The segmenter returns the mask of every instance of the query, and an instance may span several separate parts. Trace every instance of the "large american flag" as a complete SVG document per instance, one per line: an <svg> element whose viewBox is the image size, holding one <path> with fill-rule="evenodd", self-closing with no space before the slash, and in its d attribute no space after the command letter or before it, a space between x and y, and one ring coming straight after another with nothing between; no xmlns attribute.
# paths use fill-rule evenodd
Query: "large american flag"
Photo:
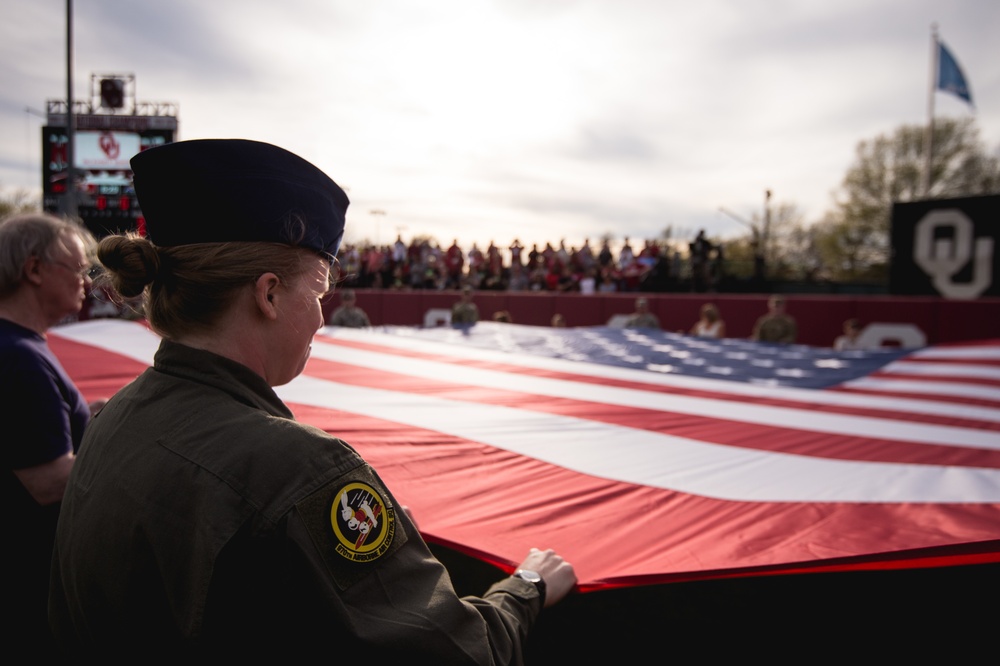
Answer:
<svg viewBox="0 0 1000 666"><path fill-rule="evenodd" d="M554 548L575 565L582 590L764 573L903 567L1000 561L1000 340L912 351L845 352L735 340L713 341L664 332L598 328L561 329L482 323L466 328L322 329L303 375L277 391L299 418L349 442L375 467L400 502L410 506L426 538L510 570L530 547ZM97 319L51 330L49 343L88 399L110 395L150 364L159 340L141 323Z"/></svg>

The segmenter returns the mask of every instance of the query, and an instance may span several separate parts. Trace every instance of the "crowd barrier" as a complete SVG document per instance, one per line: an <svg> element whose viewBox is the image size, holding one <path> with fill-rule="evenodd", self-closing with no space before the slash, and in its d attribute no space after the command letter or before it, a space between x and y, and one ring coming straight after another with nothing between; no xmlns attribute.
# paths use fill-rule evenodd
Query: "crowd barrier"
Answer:
<svg viewBox="0 0 1000 666"><path fill-rule="evenodd" d="M916 339L910 326L924 336L927 345L1000 338L1000 299L952 300L930 297L854 296L830 295L786 295L786 312L797 320L798 342L815 346L830 346L842 331L843 321L856 317L863 326L886 325L872 331L882 331L887 346L913 346L906 341ZM562 314L568 327L607 325L615 316L632 313L637 297L647 298L652 313L657 315L664 330L686 333L698 319L701 306L710 301L717 306L726 324L727 337L750 337L755 320L767 311L767 295L729 294L664 294L644 293L576 294L476 291L473 296L482 320L492 319L494 312L507 311L515 324L549 326L554 314ZM427 317L430 311L449 311L460 295L457 291L401 291L356 289L357 305L367 312L372 325L401 325L405 326L446 325L445 316ZM323 304L327 317L339 304L339 296L334 292Z"/></svg>

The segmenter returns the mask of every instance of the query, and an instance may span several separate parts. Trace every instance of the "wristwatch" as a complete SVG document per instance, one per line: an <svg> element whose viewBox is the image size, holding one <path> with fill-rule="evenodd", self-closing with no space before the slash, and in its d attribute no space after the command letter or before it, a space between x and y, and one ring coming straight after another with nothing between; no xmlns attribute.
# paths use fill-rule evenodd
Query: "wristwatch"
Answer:
<svg viewBox="0 0 1000 666"><path fill-rule="evenodd" d="M514 572L513 577L519 578L533 584L535 586L539 593L542 605L544 607L546 592L546 584L542 577L535 571L524 569L519 569Z"/></svg>

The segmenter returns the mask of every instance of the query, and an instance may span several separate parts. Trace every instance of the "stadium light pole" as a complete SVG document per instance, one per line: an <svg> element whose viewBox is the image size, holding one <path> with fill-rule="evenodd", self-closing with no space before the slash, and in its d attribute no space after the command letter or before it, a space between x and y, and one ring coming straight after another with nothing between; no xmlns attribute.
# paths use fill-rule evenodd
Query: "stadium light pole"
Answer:
<svg viewBox="0 0 1000 666"><path fill-rule="evenodd" d="M72 0L66 0L66 62L67 108L66 118L67 140L67 174L66 189L63 199L63 214L70 217L76 217L78 213L75 186L75 119L73 105L73 27L72 23L73 7Z"/></svg>

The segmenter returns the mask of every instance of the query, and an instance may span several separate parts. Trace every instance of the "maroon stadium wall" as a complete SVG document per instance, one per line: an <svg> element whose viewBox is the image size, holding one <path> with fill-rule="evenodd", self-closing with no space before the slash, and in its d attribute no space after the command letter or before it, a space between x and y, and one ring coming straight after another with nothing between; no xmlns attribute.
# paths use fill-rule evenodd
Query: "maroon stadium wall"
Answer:
<svg viewBox="0 0 1000 666"><path fill-rule="evenodd" d="M1000 337L1000 299L956 300L928 297L788 295L786 311L798 322L798 343L828 347L842 331L843 321L857 317L863 326L874 324L911 324L926 336L926 344L939 344ZM508 311L514 323L548 327L554 314L562 314L569 327L607 325L613 316L632 313L637 297L647 298L652 312L658 316L665 331L687 332L698 318L701 306L708 302L715 303L726 323L727 337L750 337L755 320L767 311L767 296L738 294L673 294L623 293L594 295L479 291L473 296L482 320L489 320L496 311ZM358 289L357 305L366 311L373 325L423 326L429 310L449 310L459 297L457 291L391 291ZM339 303L339 295L333 294L324 305L327 316Z"/></svg>

